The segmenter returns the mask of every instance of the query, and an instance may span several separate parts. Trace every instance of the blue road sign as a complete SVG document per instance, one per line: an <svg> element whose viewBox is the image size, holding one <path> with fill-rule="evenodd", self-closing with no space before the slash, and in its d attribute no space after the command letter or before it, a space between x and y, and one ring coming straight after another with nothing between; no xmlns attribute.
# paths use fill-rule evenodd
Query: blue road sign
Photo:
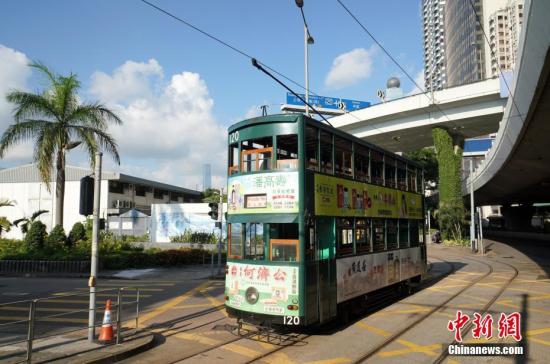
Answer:
<svg viewBox="0 0 550 364"><path fill-rule="evenodd" d="M370 102L345 99L332 97L328 97L313 95L309 95L309 104L315 107L329 109L338 109L342 110L351 111L362 109L370 106L372 104ZM288 92L287 95L287 99L286 103L292 105L306 106L299 98ZM299 94L304 100L305 100L305 94Z"/></svg>

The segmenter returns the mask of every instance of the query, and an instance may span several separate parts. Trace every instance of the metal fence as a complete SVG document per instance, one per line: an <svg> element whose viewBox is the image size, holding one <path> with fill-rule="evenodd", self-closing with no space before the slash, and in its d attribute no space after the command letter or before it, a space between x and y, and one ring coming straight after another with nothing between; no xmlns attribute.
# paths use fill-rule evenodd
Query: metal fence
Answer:
<svg viewBox="0 0 550 364"><path fill-rule="evenodd" d="M17 328L23 328L19 337L26 336L22 339L0 341L0 347L9 346L26 343L26 348L18 351L15 353L4 354L0 352L0 362L10 357L24 355L25 359L13 363L31 363L33 354L33 345L38 340L59 336L59 335L82 331L82 337L86 338L88 334L87 328L102 326L102 320L97 320L97 315L105 311L105 306L99 306L95 308L96 316L94 320L93 326L85 326L73 327L68 330L61 331L55 330L50 330L43 335L38 334L39 322L51 322L59 318L86 312L89 313L90 309L73 310L50 315L41 316L37 316L37 312L41 309L40 304L47 301L51 302L58 299L66 301L68 297L88 296L89 292L71 293L65 295L4 303L0 304L0 311L2 308L10 310L9 306L28 307L28 318L23 320L15 320L4 323L0 323L0 330L3 331L7 328L17 337ZM113 288L96 290L96 293L100 293L113 292L113 298L116 298L116 303L111 305L116 314L113 324L116 328L116 336L115 341L118 345L124 336L122 324L124 313L128 314L125 319L128 320L135 320L135 328L139 328L140 302L140 289L137 287L122 287L118 288ZM129 291L135 291L135 300L125 302L123 293ZM125 313L123 310L125 306L131 306Z"/></svg>

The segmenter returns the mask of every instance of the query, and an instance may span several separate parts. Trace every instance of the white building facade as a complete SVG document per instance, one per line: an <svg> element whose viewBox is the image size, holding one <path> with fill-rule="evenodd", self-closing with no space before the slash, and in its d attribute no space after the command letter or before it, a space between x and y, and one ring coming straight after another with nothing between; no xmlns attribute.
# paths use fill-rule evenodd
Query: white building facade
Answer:
<svg viewBox="0 0 550 364"><path fill-rule="evenodd" d="M119 215L134 208L150 216L152 203L167 203L200 202L201 198L200 192L115 172L102 171L100 202L100 217L106 219L112 215ZM48 210L39 219L47 226L48 232L54 227L56 210L55 203L55 196L56 182L51 182L47 185L42 182L38 170L34 164L30 164L11 168L0 170L0 198L15 201L14 207L0 207L0 216L6 216L10 222L24 217L29 217L38 210ZM65 171L66 175L64 206L64 228L67 234L75 223L85 221L86 217L79 214L80 198L80 179L84 177L94 175L90 169L71 166L67 166ZM9 238L22 238L22 234L19 228L13 226L11 231L2 235Z"/></svg>
<svg viewBox="0 0 550 364"><path fill-rule="evenodd" d="M440 90L446 87L447 78L446 73L445 28L445 0L423 0L422 9L424 42L424 78L426 90Z"/></svg>

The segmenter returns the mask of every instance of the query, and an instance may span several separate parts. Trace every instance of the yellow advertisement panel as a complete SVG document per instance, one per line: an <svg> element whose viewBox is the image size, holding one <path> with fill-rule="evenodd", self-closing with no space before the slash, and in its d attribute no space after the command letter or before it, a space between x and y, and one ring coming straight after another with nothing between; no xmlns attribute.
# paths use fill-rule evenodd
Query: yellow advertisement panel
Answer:
<svg viewBox="0 0 550 364"><path fill-rule="evenodd" d="M422 196L417 194L368 184L325 175L315 174L314 178L315 194L315 215L334 216L379 217L417 219L422 219Z"/></svg>

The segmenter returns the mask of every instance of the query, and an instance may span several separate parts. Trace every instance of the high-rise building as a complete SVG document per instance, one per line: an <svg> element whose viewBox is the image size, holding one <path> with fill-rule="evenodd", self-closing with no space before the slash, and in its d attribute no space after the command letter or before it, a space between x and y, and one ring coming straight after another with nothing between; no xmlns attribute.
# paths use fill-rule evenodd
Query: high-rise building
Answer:
<svg viewBox="0 0 550 364"><path fill-rule="evenodd" d="M462 0L455 0L446 2L445 11L446 55L447 57L447 87L452 87L479 81L485 78L484 56L484 50L485 44L480 25L476 22L476 14L481 17L482 15L482 0Z"/></svg>
<svg viewBox="0 0 550 364"><path fill-rule="evenodd" d="M511 70L515 67L520 33L523 22L523 12L524 0L510 0L505 7L498 9L489 16L488 23L488 29L486 32L490 40L490 51L492 54L490 63L487 71L494 77L499 75L500 71L506 71Z"/></svg>
<svg viewBox="0 0 550 364"><path fill-rule="evenodd" d="M424 78L426 90L439 90L446 87L446 66L445 43L444 14L446 0L423 0L422 14L423 18L424 42Z"/></svg>
<svg viewBox="0 0 550 364"><path fill-rule="evenodd" d="M516 59L519 35L523 21L523 6L524 0L423 0L424 50L424 73L426 90L458 86L498 76L500 70L508 70L513 69Z"/></svg>
<svg viewBox="0 0 550 364"><path fill-rule="evenodd" d="M209 164L203 164L203 191L207 189L212 187L211 180L211 165Z"/></svg>

